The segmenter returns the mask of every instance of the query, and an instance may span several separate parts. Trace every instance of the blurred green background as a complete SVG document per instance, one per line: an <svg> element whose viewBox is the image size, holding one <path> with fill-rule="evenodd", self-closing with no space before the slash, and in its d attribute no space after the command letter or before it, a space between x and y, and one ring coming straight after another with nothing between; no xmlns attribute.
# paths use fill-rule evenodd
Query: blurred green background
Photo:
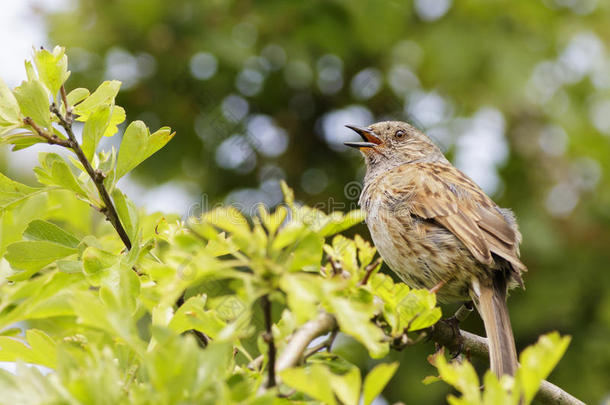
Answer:
<svg viewBox="0 0 610 405"><path fill-rule="evenodd" d="M328 210L355 207L363 171L361 156L341 144L356 137L343 124L365 125L384 119L409 120L436 140L457 166L476 180L501 205L515 209L524 237L522 256L530 270L525 279L527 291L514 291L509 303L518 348L533 343L539 334L552 330L573 336L572 346L549 379L590 404L610 402L610 2L593 0L450 1L446 0L386 1L359 0L343 1L106 0L74 0L57 7L32 9L49 38L43 44L67 46L72 73L68 87L94 87L102 79L119 79L124 83L117 102L127 110L128 120L141 119L154 129L166 124L178 131L174 140L123 184L129 196L149 206L188 215L220 201L238 204L247 211L259 200L272 206L281 200L278 179L287 179L301 201ZM402 366L383 395L389 403L443 403L447 390L442 384L426 387L419 381L435 371L425 360L433 345L427 344L392 354ZM373 364L355 343L343 340L338 350L365 369ZM4 153L0 166L13 177L23 176L23 166ZM473 315L464 328L483 334L481 321ZM369 236L363 225L357 231Z"/></svg>

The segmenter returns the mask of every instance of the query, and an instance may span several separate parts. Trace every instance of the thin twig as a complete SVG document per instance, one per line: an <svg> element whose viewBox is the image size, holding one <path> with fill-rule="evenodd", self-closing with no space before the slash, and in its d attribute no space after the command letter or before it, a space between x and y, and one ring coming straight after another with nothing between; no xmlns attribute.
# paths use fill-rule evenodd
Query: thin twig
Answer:
<svg viewBox="0 0 610 405"><path fill-rule="evenodd" d="M359 284L361 286L366 285L372 273L377 267L381 262L382 260L381 258L377 258L374 262L369 264L365 269L365 275Z"/></svg>
<svg viewBox="0 0 610 405"><path fill-rule="evenodd" d="M266 331L264 335L264 339L267 343L269 348L268 351L268 370L267 389L276 386L276 349L272 331L271 303L269 299L268 295L262 295L261 302L264 314Z"/></svg>
<svg viewBox="0 0 610 405"><path fill-rule="evenodd" d="M303 359L305 360L311 356L324 349L330 351L333 343L338 333L338 328L334 328L331 332L329 336L322 342L317 345L306 350L306 351L303 355Z"/></svg>
<svg viewBox="0 0 610 405"><path fill-rule="evenodd" d="M35 123L31 117L26 117L23 119L23 123L33 128L37 135L43 138L50 144L54 144L62 146L68 148L72 148L72 145L70 141L65 139L59 138L57 135L49 133Z"/></svg>
<svg viewBox="0 0 610 405"><path fill-rule="evenodd" d="M63 145L72 149L90 177L93 181L103 202L104 206L101 210L117 232L127 249L131 249L131 242L121 222L112 200L104 184L105 176L101 170L94 170L77 141L72 129L72 125L71 112L68 117L64 117L57 105L54 102L51 106L51 110L57 117L61 126L63 127L68 137L69 146ZM62 99L65 105L67 112L69 108L67 100L64 96L65 92L65 88L61 86Z"/></svg>
<svg viewBox="0 0 610 405"><path fill-rule="evenodd" d="M73 120L73 116L72 109L69 105L68 101L67 100L67 96L66 91L64 86L62 85L60 88L60 92L62 101L65 107L66 111L65 119L67 123L72 124Z"/></svg>

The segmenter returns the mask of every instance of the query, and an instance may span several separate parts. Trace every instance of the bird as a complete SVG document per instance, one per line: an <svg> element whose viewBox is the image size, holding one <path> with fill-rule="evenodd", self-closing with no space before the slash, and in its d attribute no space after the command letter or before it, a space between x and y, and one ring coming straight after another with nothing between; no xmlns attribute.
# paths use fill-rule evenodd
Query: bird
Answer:
<svg viewBox="0 0 610 405"><path fill-rule="evenodd" d="M366 168L359 204L365 215L365 220L373 241L380 255L390 268L404 283L413 288L425 288L435 292L439 303L473 302L483 321L489 344L491 370L499 377L505 374L514 375L518 367L516 349L506 300L509 289L519 286L524 287L522 275L527 269L520 259L519 245L522 239L515 216L510 209L501 208L470 178L450 163L443 153L426 134L405 122L385 121L365 127L345 125L362 137L362 142L345 142L345 145L358 149L364 157Z"/></svg>

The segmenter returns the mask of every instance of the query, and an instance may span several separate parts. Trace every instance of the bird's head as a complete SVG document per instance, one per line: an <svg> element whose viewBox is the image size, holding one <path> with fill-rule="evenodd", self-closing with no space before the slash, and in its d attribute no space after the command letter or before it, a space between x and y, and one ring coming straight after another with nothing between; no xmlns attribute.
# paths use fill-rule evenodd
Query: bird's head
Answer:
<svg viewBox="0 0 610 405"><path fill-rule="evenodd" d="M398 121L386 121L376 123L366 128L347 125L347 127L358 133L362 138L364 142L345 142L345 145L359 149L364 156L368 169L381 168L388 168L413 162L447 161L439 148L421 131L406 123Z"/></svg>

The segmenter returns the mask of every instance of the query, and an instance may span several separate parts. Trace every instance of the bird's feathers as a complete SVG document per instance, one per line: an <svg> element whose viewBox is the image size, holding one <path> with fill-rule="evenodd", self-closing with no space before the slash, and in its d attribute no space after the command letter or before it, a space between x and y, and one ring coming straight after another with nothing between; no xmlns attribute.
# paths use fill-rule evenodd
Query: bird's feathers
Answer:
<svg viewBox="0 0 610 405"><path fill-rule="evenodd" d="M494 267L494 255L501 257L510 263L514 270L516 279L520 282L520 273L527 268L519 259L519 245L521 237L515 222L506 217L499 207L468 177L450 164L428 162L405 164L396 168L394 173L385 177L393 191L405 196L401 203L405 205L398 204L396 210L398 217L401 212L427 219L431 219L448 229L461 241L477 260L486 265Z"/></svg>

